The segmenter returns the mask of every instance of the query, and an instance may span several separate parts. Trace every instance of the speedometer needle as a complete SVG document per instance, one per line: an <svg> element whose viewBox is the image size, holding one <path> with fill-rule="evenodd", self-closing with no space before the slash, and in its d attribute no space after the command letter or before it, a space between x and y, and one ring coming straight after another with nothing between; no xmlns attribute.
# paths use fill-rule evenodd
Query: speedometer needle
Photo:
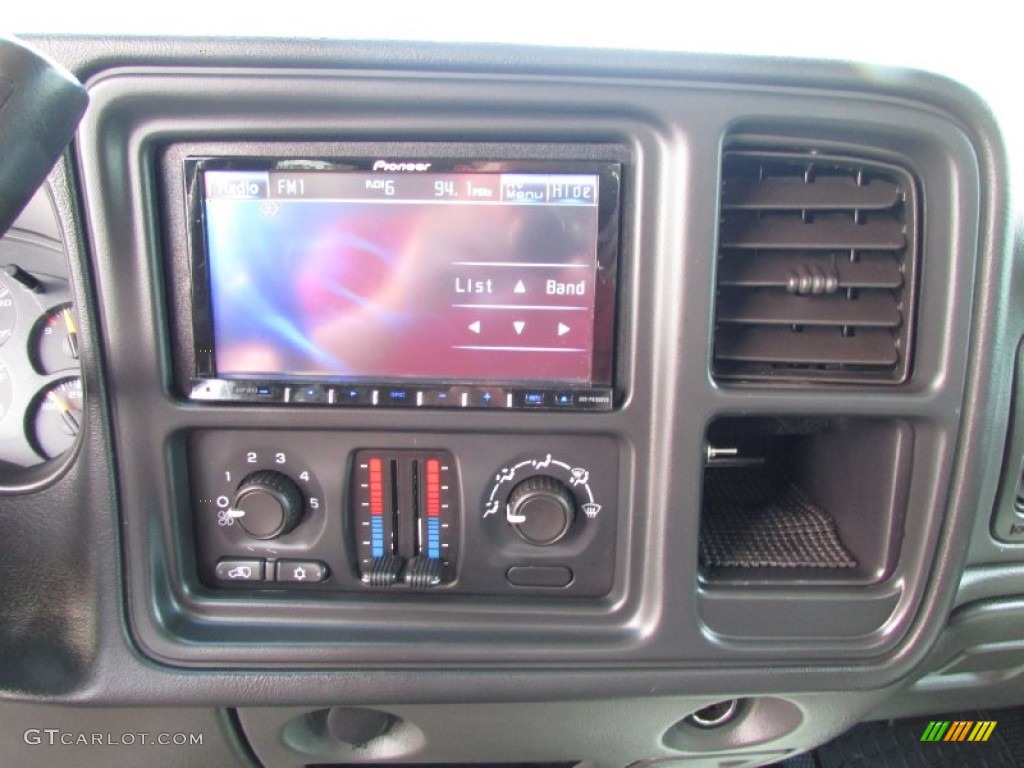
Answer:
<svg viewBox="0 0 1024 768"><path fill-rule="evenodd" d="M70 405L67 400L53 391L46 396L53 401L60 411L62 419L70 431L72 435L77 435L80 430L80 425L73 413Z"/></svg>

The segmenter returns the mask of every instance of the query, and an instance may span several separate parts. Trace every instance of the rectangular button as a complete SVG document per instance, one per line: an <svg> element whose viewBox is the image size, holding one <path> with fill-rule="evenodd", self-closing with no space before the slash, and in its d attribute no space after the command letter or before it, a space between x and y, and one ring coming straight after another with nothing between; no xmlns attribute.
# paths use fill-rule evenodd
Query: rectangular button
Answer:
<svg viewBox="0 0 1024 768"><path fill-rule="evenodd" d="M372 391L362 386L347 385L338 387L335 391L334 398L335 405L372 405Z"/></svg>
<svg viewBox="0 0 1024 768"><path fill-rule="evenodd" d="M547 405L548 401L548 393L540 391L529 391L522 394L522 401L525 406L530 407L542 407Z"/></svg>
<svg viewBox="0 0 1024 768"><path fill-rule="evenodd" d="M216 578L220 581L231 582L240 582L263 581L264 575L264 561L257 559L243 559L225 558L218 561L215 571Z"/></svg>
<svg viewBox="0 0 1024 768"><path fill-rule="evenodd" d="M325 581L327 574L327 567L323 562L315 561L282 560L277 563L276 581L280 582L299 583L315 583Z"/></svg>
<svg viewBox="0 0 1024 768"><path fill-rule="evenodd" d="M252 385L251 392L252 396L260 398L273 399L280 399L281 395L281 390L279 387L272 385Z"/></svg>
<svg viewBox="0 0 1024 768"><path fill-rule="evenodd" d="M506 399L504 391L499 389L479 388L473 394L471 398L471 405L478 408L505 407L506 403Z"/></svg>
<svg viewBox="0 0 1024 768"><path fill-rule="evenodd" d="M422 391L420 400L422 405L430 407L455 407L460 405L459 396L448 389L429 389Z"/></svg>
<svg viewBox="0 0 1024 768"><path fill-rule="evenodd" d="M506 574L507 581L514 586L529 587L563 588L569 586L574 578L572 570L566 567L556 566L514 566L509 568Z"/></svg>
<svg viewBox="0 0 1024 768"><path fill-rule="evenodd" d="M320 403L327 401L327 392L323 386L319 384L308 384L290 388L290 402L297 403Z"/></svg>
<svg viewBox="0 0 1024 768"><path fill-rule="evenodd" d="M415 407L417 404L417 391L413 389L401 388L385 388L380 391L380 404L387 406L398 407Z"/></svg>

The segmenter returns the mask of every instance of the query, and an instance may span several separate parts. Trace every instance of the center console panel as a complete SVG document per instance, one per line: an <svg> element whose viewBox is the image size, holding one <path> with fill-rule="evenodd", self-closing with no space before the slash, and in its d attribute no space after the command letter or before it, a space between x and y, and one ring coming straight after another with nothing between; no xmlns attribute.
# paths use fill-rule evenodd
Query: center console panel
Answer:
<svg viewBox="0 0 1024 768"><path fill-rule="evenodd" d="M128 620L142 654L175 667L418 668L432 696L443 690L430 673L464 667L532 672L584 697L583 679L608 691L738 690L886 685L908 674L925 627L936 617L955 537L950 534L966 378L971 324L980 180L969 140L933 111L866 92L705 86L661 76L625 82L574 76L348 70L180 70L108 70L92 84L81 170L96 263L118 473ZM854 358L835 370L829 335L845 348L883 339L901 368L883 381ZM758 375L721 375L715 359L755 355ZM488 189L483 219L456 193ZM725 343L737 337L800 342L740 349ZM358 232L334 224L390 221ZM776 670L749 683L751 665Z"/></svg>
<svg viewBox="0 0 1024 768"><path fill-rule="evenodd" d="M180 338L179 373L183 395L203 409L217 404L270 406L292 414L302 408L387 411L610 411L616 402L615 363L621 180L630 152L613 144L329 143L307 145L180 142L162 152L164 177L184 182L188 212L188 251L178 251L175 273L190 268L191 290ZM199 430L188 439L198 574L204 586L217 590L373 593L386 601L392 595L429 590L446 595L542 595L601 598L612 590L617 536L618 446L607 436L582 440L561 434L483 435L375 431L371 433Z"/></svg>

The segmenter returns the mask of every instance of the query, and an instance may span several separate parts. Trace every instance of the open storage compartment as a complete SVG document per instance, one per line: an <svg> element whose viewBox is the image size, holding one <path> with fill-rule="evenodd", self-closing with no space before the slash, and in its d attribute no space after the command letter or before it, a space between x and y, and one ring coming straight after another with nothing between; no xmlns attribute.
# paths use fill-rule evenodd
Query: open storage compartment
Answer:
<svg viewBox="0 0 1024 768"><path fill-rule="evenodd" d="M716 419L708 428L699 547L702 576L706 582L779 583L875 583L885 578L893 567L902 533L913 446L913 430L908 423L892 420L791 417L744 417Z"/></svg>

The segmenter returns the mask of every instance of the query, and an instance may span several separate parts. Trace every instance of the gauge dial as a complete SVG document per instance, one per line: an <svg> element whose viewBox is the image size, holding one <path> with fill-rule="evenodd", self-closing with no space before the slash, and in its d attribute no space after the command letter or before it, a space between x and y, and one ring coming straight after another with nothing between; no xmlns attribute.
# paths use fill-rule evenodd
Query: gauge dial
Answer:
<svg viewBox="0 0 1024 768"><path fill-rule="evenodd" d="M0 279L0 345L3 345L11 336L15 328L17 317L17 306L9 286L6 281Z"/></svg>
<svg viewBox="0 0 1024 768"><path fill-rule="evenodd" d="M6 417L11 407L13 392L11 378L6 366L0 363L0 422Z"/></svg>
<svg viewBox="0 0 1024 768"><path fill-rule="evenodd" d="M82 389L80 377L75 376L55 383L42 390L35 399L29 413L29 433L34 449L45 459L55 458L73 446L82 424Z"/></svg>
<svg viewBox="0 0 1024 768"><path fill-rule="evenodd" d="M60 371L78 368L79 352L77 326L70 303L58 306L46 313L36 325L32 338L32 355L34 365L41 374L47 375Z"/></svg>

